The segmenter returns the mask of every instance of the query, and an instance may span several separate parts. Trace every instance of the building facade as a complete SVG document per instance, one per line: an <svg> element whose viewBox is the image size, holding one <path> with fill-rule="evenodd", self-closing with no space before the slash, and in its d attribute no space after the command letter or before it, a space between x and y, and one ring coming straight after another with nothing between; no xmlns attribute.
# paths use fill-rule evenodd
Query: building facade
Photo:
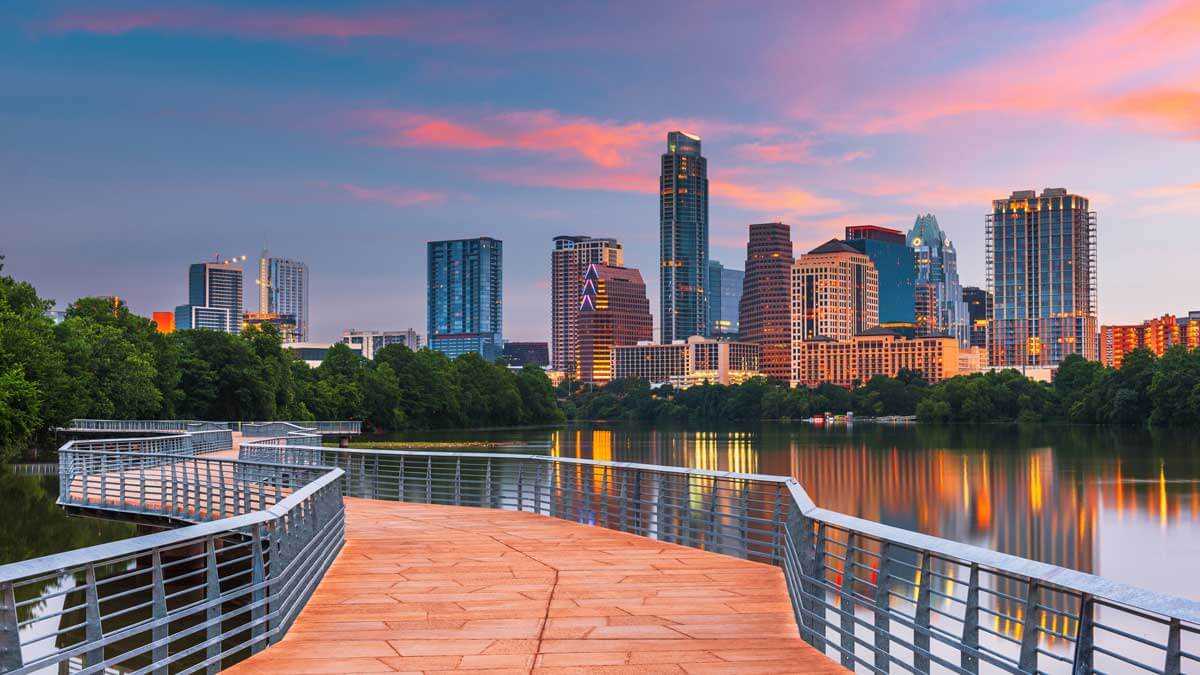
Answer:
<svg viewBox="0 0 1200 675"><path fill-rule="evenodd" d="M551 327L551 356L554 369L574 373L577 347L577 322L583 276L591 263L619 267L624 266L623 247L616 239L566 235L554 237L554 248L551 254L551 286L552 290Z"/></svg>
<svg viewBox="0 0 1200 675"><path fill-rule="evenodd" d="M413 329L390 331L364 330L351 328L343 331L341 342L348 345L352 350L356 351L365 358L373 360L378 352L386 346L396 344L404 346L415 351L421 347L420 335Z"/></svg>
<svg viewBox="0 0 1200 675"><path fill-rule="evenodd" d="M615 347L613 351L615 379L632 378L646 380L652 385L671 384L679 389L703 383L730 385L742 383L761 374L761 347L757 344L737 341L719 340L695 336L669 344L654 344L647 342L632 345Z"/></svg>
<svg viewBox="0 0 1200 675"><path fill-rule="evenodd" d="M1160 358L1170 347L1182 345L1189 349L1200 348L1200 311L1194 311L1184 318L1169 314L1134 325L1105 325L1100 328L1100 359L1106 366L1120 368L1125 354L1139 348L1146 348Z"/></svg>
<svg viewBox="0 0 1200 675"><path fill-rule="evenodd" d="M879 323L883 325L905 327L914 324L914 291L916 264L913 249L909 247L905 234L899 230L875 226L851 226L845 228L845 242L869 257L875 266L879 280Z"/></svg>
<svg viewBox="0 0 1200 675"><path fill-rule="evenodd" d="M737 335L739 328L739 307L744 287L744 271L728 268L718 261L709 259L706 287L706 296L708 301L709 335Z"/></svg>
<svg viewBox="0 0 1200 675"><path fill-rule="evenodd" d="M878 325L878 275L870 258L845 242L833 239L797 259L792 269L791 308L792 323L791 340L793 344L822 337L843 341Z"/></svg>
<svg viewBox="0 0 1200 675"><path fill-rule="evenodd" d="M270 257L267 250L262 250L259 261L259 272L257 277L259 314L272 314L280 316L290 316L294 325L294 329L282 334L284 342L305 341L309 340L309 280L307 264L287 258Z"/></svg>
<svg viewBox="0 0 1200 675"><path fill-rule="evenodd" d="M494 361L503 354L503 246L501 241L488 237L478 238L428 242L427 247L427 277L428 289L427 332L428 346L453 358L466 353L479 353L486 361Z"/></svg>
<svg viewBox="0 0 1200 675"><path fill-rule="evenodd" d="M630 268L593 264L586 270L580 298L578 325L578 352L576 377L585 382L604 384L614 379L613 352L615 347L652 340L653 323L644 281L639 271Z"/></svg>
<svg viewBox="0 0 1200 675"><path fill-rule="evenodd" d="M846 340L835 340L825 337L799 341L794 344L795 368L792 380L793 386L815 387L826 382L848 388L867 382L876 375L896 377L901 370L919 371L929 383L934 383L955 376L959 371L959 345L956 339L948 336L905 338L887 329L876 327Z"/></svg>
<svg viewBox="0 0 1200 675"><path fill-rule="evenodd" d="M177 329L208 329L239 334L242 320L243 274L242 269L234 263L194 263L189 267L188 286L188 303L175 308L175 324Z"/></svg>
<svg viewBox="0 0 1200 675"><path fill-rule="evenodd" d="M787 381L791 375L791 278L794 261L790 226L783 223L750 224L749 229L742 298L739 304L739 340L761 345L761 371L765 377Z"/></svg>
<svg viewBox="0 0 1200 675"><path fill-rule="evenodd" d="M969 326L969 346L975 348L982 348L986 349L989 321L992 311L992 297L989 291L976 287L963 287L963 298L967 307Z"/></svg>
<svg viewBox="0 0 1200 675"><path fill-rule="evenodd" d="M958 339L961 346L969 346L970 336L968 313L958 275L956 250L952 242L940 228L934 214L925 214L917 217L913 227L907 235L907 242L914 252L916 276L914 282L915 301L914 306L915 322L918 335L950 335Z"/></svg>
<svg viewBox="0 0 1200 675"><path fill-rule="evenodd" d="M1044 190L1040 196L1033 190L1013 192L1009 198L993 200L992 211L985 219L985 241L988 287L994 299L989 341L989 358L991 366L1021 368L1032 367L1056 368L1066 356L1077 353L1092 361L1098 359L1096 213L1090 210L1088 199L1059 188Z"/></svg>
<svg viewBox="0 0 1200 675"><path fill-rule="evenodd" d="M545 342L535 342L506 341L504 345L503 358L507 365L518 367L528 365L543 367L549 367L549 345Z"/></svg>
<svg viewBox="0 0 1200 675"><path fill-rule="evenodd" d="M247 312L242 315L241 325L242 331L250 327L260 327L271 324L279 333L284 344L303 341L297 339L299 331L296 317L292 315L271 313Z"/></svg>
<svg viewBox="0 0 1200 675"><path fill-rule="evenodd" d="M681 131L668 132L668 151L661 156L660 197L660 341L666 343L696 335L706 335L708 325L704 286L709 254L709 204L706 160L701 151L701 138Z"/></svg>

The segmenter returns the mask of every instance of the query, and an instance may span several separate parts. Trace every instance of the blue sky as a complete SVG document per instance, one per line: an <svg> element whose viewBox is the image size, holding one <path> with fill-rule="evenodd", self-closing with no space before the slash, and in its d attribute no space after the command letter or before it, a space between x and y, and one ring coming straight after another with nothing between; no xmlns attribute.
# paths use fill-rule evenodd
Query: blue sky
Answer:
<svg viewBox="0 0 1200 675"><path fill-rule="evenodd" d="M84 294L117 294L140 313L170 309L184 300L187 264L217 255L254 257L265 244L277 255L307 260L311 269L314 338L333 339L346 327L425 329L425 240L485 235L505 240L506 338L547 339L549 243L556 234L613 235L625 243L628 264L643 270L657 314L657 157L673 127L701 134L709 161L713 258L741 267L747 223L781 219L792 224L797 250L813 247L849 225L876 224L907 229L918 213L932 212L957 243L963 284L984 283L983 222L991 201L1017 189L1064 187L1091 198L1099 220L1101 322L1115 324L1200 307L1193 269L1200 229L1200 3L763 2L755 5L643 3L226 3L222 2L21 3L0 8L0 246L9 272L63 303Z"/></svg>

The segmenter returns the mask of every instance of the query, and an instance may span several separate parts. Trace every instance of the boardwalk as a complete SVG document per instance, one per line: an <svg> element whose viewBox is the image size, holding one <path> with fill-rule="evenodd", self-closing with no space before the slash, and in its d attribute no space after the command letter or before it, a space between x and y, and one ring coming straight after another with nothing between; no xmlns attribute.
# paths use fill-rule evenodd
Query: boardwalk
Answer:
<svg viewBox="0 0 1200 675"><path fill-rule="evenodd" d="M497 673L837 673L844 670L800 640L779 568L533 514L458 507L396 503L347 498L346 546L283 641L226 671L231 673L434 672L464 670Z"/></svg>

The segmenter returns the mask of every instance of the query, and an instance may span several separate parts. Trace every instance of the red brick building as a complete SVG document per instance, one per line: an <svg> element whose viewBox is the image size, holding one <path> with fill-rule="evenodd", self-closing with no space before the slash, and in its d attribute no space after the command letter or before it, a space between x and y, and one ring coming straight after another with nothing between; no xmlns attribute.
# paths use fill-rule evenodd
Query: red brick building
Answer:
<svg viewBox="0 0 1200 675"><path fill-rule="evenodd" d="M761 371L764 376L787 381L791 376L791 277L794 261L790 225L778 223L750 224L743 290L739 311L739 340L761 345Z"/></svg>
<svg viewBox="0 0 1200 675"><path fill-rule="evenodd" d="M576 375L582 381L603 384L613 379L613 347L651 340L653 324L644 282L640 272L636 269L598 264L590 264L583 279L577 324L578 349Z"/></svg>

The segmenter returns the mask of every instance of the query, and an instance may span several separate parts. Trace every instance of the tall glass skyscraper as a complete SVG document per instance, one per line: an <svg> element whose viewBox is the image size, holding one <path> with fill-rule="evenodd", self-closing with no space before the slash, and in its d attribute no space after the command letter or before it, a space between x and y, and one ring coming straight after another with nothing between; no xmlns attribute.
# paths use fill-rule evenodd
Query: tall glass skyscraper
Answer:
<svg viewBox="0 0 1200 675"><path fill-rule="evenodd" d="M479 353L485 360L492 361L502 356L503 296L502 242L488 237L469 239L427 242L428 313L427 329L429 347L452 358L470 352Z"/></svg>
<svg viewBox="0 0 1200 675"><path fill-rule="evenodd" d="M845 227L845 242L869 257L875 266L879 281L879 323L886 326L898 324L906 326L914 323L914 290L916 267L913 250L909 247L904 232L894 229L868 225Z"/></svg>
<svg viewBox="0 0 1200 675"><path fill-rule="evenodd" d="M704 288L709 249L708 234L709 210L706 160L701 153L701 138L681 131L668 132L668 150L661 158L660 197L660 337L663 344L695 335L705 335L708 327Z"/></svg>
<svg viewBox="0 0 1200 675"><path fill-rule="evenodd" d="M914 286L915 300L915 319L917 335L922 336L943 334L955 337L962 347L970 347L969 320L957 269L957 253L952 242L940 228L935 215L925 214L917 217L913 227L907 235L907 242L914 252L916 273Z"/></svg>
<svg viewBox="0 0 1200 675"><path fill-rule="evenodd" d="M305 263L290 259L270 257L267 250L263 250L259 261L258 288L260 313L291 317L295 329L282 336L285 342L307 341L309 337L308 269Z"/></svg>
<svg viewBox="0 0 1200 675"><path fill-rule="evenodd" d="M989 364L1002 367L1056 367L1069 354L1079 354L1090 360L1098 359L1097 330L1097 248L1096 213L1089 210L1089 200L1061 188L1045 189L1040 196L1033 190L1014 191L1009 198L993 200L992 211L985 219L985 240L988 286L993 296L993 310L989 340Z"/></svg>
<svg viewBox="0 0 1200 675"><path fill-rule="evenodd" d="M741 270L727 268L718 261L710 259L708 263L708 274L705 287L708 304L709 335L737 335L739 328L739 307L742 294L745 273Z"/></svg>
<svg viewBox="0 0 1200 675"><path fill-rule="evenodd" d="M232 263L193 263L189 268L188 303L175 308L177 330L196 329L209 329L232 333L240 333L242 313L243 276L242 269Z"/></svg>

